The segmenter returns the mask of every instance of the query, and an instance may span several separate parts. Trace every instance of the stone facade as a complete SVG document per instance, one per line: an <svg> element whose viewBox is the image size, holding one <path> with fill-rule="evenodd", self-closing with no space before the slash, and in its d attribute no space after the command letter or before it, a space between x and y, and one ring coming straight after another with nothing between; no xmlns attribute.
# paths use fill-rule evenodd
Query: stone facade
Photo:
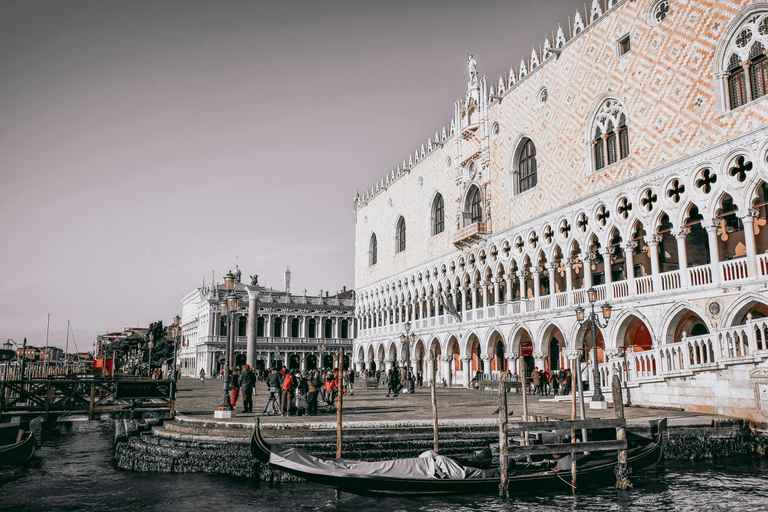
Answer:
<svg viewBox="0 0 768 512"><path fill-rule="evenodd" d="M234 362L239 368L248 363L255 369L285 366L292 369L330 368L338 366L338 350L342 348L349 354L356 331L354 312L354 293L346 290L334 296L322 296L294 295L290 293L290 271L286 271L286 291L279 291L257 285L257 275L250 285L242 284L239 269L235 273L235 290L240 306L235 316ZM223 284L198 288L182 298L182 336L179 362L183 375L196 377L203 368L208 376L218 375L223 368L229 326L226 317L222 317L219 305L228 294ZM345 355L345 366L350 356Z"/></svg>
<svg viewBox="0 0 768 512"><path fill-rule="evenodd" d="M578 13L570 30L561 29L496 81L478 78L475 60L470 56L467 94L455 103L452 121L375 185L354 198L356 231L355 283L360 331L354 354L359 368L390 367L400 360L431 374L433 353L439 380L467 386L473 373L518 369L521 357L530 368L570 366L578 358L591 364L592 331L577 322L574 311L578 305L589 307L586 291L593 287L600 303L610 300L614 316L596 334L603 380L616 371L636 389L635 396L645 403L695 407L709 412L759 411L759 382L748 373L768 357L763 319L768 315L768 207L768 58L768 1L603 1L594 0L585 17ZM705 386L708 373L726 369L728 384L743 400L735 407L733 397L684 391ZM408 319L418 339L408 347L399 340Z"/></svg>

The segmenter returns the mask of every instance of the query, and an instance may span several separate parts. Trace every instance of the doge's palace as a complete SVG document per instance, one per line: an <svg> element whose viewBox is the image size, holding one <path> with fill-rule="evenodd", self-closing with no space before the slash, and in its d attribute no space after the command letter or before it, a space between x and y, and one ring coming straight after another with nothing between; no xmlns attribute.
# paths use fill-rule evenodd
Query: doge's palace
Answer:
<svg viewBox="0 0 768 512"><path fill-rule="evenodd" d="M768 1L595 0L567 26L533 43L533 50L506 70L492 70L499 79L480 78L476 57L469 56L467 94L455 102L450 120L376 183L355 195L355 280L358 332L353 355L358 369L385 369L408 364L449 385L467 386L477 371L489 374L525 369L570 367L578 358L589 365L598 364L604 393L610 397L610 376L619 374L636 403L766 419L768 411L768 91ZM586 292L594 289L599 307L608 301L614 310L605 328L596 330L598 361L592 359L593 332L576 321L576 307L590 307ZM416 342L400 342L408 321ZM596 385L589 370L590 388Z"/></svg>

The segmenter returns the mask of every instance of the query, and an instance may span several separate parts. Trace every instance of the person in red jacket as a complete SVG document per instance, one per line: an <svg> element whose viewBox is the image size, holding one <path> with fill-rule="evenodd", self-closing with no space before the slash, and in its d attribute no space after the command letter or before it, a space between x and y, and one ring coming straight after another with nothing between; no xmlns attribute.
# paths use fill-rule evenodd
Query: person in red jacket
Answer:
<svg viewBox="0 0 768 512"><path fill-rule="evenodd" d="M283 379L281 389L282 387L281 414L283 416L290 416L290 409L293 398L293 395L295 387L295 377L292 371L286 373Z"/></svg>

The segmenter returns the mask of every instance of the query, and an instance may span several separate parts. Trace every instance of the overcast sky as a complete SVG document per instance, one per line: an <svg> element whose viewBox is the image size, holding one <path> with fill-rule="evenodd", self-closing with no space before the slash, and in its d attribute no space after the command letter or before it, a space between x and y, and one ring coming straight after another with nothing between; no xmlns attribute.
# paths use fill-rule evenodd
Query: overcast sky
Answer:
<svg viewBox="0 0 768 512"><path fill-rule="evenodd" d="M47 313L51 315L50 344L64 347L68 319L80 351L90 350L97 334L161 320L166 324L181 311L180 297L239 265L245 277L258 272L261 284L281 289L285 267L291 267L293 292L352 288L354 235L352 203L355 190L369 187L451 119L453 102L466 92L466 53L474 53L480 74L496 80L562 24L567 34L568 18L584 8L583 0L419 1L156 1L49 1L0 1L0 236L0 338L45 345Z"/></svg>

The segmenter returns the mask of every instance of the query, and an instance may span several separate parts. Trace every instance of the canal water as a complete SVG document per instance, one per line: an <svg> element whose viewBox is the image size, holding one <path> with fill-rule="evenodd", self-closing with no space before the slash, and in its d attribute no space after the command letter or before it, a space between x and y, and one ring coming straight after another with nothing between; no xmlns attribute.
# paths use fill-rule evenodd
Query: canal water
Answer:
<svg viewBox="0 0 768 512"><path fill-rule="evenodd" d="M338 499L334 490L312 484L291 484L269 485L236 478L196 474L152 474L127 472L114 467L111 462L113 430L108 423L82 422L61 427L49 435L44 446L32 461L21 467L0 468L0 511L213 511L217 512L256 511L346 511L362 512L375 509L379 512L414 511L437 512L480 511L532 511L536 512L582 510L655 511L768 510L768 459L758 456L716 461L667 461L658 467L633 476L634 490L622 493L612 488L583 489L575 496L558 494L516 495L507 501L493 496L467 496L444 498L364 498L342 493Z"/></svg>

